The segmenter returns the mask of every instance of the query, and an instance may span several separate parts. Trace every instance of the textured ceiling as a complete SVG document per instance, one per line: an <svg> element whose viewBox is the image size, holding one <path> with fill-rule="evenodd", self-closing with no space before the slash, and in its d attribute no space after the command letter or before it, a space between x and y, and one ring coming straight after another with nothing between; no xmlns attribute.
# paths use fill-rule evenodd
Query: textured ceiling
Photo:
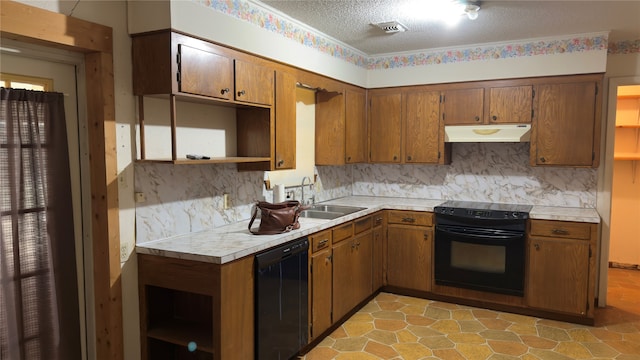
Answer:
<svg viewBox="0 0 640 360"><path fill-rule="evenodd" d="M530 1L520 0L498 1L482 1L478 19L472 21L464 17L453 27L438 22L428 21L418 12L406 12L403 7L417 1L425 2L434 0L268 0L254 2L262 3L292 18L369 55L383 54L501 42L516 41L526 39L608 31L610 42L640 39L640 1ZM387 34L371 23L397 20L408 27L409 31L403 33Z"/></svg>

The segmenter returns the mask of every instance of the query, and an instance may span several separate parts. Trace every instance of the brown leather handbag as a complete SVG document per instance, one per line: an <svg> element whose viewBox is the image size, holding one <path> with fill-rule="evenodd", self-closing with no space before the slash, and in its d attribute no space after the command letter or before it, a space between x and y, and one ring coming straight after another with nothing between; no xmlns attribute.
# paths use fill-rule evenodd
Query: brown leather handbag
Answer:
<svg viewBox="0 0 640 360"><path fill-rule="evenodd" d="M251 233L257 235L267 235L284 233L301 227L298 221L300 212L304 210L298 200L291 200L279 203L272 203L261 201L257 202L253 210L252 217L247 227ZM261 212L260 224L257 231L251 229L253 223L257 216L258 210Z"/></svg>

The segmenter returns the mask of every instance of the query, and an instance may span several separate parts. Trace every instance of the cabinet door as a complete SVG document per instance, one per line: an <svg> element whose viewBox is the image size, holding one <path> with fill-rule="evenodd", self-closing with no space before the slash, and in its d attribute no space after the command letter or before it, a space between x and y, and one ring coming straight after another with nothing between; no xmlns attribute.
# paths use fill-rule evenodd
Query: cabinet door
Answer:
<svg viewBox="0 0 640 360"><path fill-rule="evenodd" d="M345 163L363 163L367 161L367 147L368 141L367 132L366 109L366 94L364 90L347 90L345 94L345 107L346 113L345 118L345 134L346 138L345 151Z"/></svg>
<svg viewBox="0 0 640 360"><path fill-rule="evenodd" d="M352 239L347 239L335 244L333 248L333 277L332 300L333 318L336 322L348 313L354 307L353 300L355 297L355 277L354 275L356 266L353 260L354 258L355 247Z"/></svg>
<svg viewBox="0 0 640 360"><path fill-rule="evenodd" d="M484 89L480 88L476 89L447 90L443 94L444 98L442 115L445 125L470 125L483 123L484 101Z"/></svg>
<svg viewBox="0 0 640 360"><path fill-rule="evenodd" d="M310 339L314 339L331 326L332 322L331 316L332 304L332 260L331 249L329 249L314 253L311 258L311 319Z"/></svg>
<svg viewBox="0 0 640 360"><path fill-rule="evenodd" d="M583 240L530 237L529 242L529 267L527 273L526 301L528 306L542 309L582 315L586 314L589 272L589 242Z"/></svg>
<svg viewBox="0 0 640 360"><path fill-rule="evenodd" d="M401 122L402 116L401 101L402 97L401 94L381 94L371 93L369 113L370 125L370 162L375 163L401 163Z"/></svg>
<svg viewBox="0 0 640 360"><path fill-rule="evenodd" d="M317 165L344 165L345 161L345 148L346 142L345 133L345 102L343 94L335 92L318 91L316 94L315 119L315 161Z"/></svg>
<svg viewBox="0 0 640 360"><path fill-rule="evenodd" d="M531 123L533 106L533 87L529 85L525 86L518 86L491 88L489 91L489 123Z"/></svg>
<svg viewBox="0 0 640 360"><path fill-rule="evenodd" d="M294 169L296 165L296 80L293 75L283 72L276 72L276 79L275 116L275 169Z"/></svg>
<svg viewBox="0 0 640 360"><path fill-rule="evenodd" d="M354 269L354 283L351 285L355 287L354 292L354 296L351 309L355 307L373 293L373 286L372 284L373 276L372 272L373 268L373 234L370 230L354 237L355 250L353 255Z"/></svg>
<svg viewBox="0 0 640 360"><path fill-rule="evenodd" d="M433 229L431 228L413 226L389 224L387 232L387 285L409 289L425 291L429 291L431 287L431 279L432 269L431 258L433 235Z"/></svg>
<svg viewBox="0 0 640 360"><path fill-rule="evenodd" d="M532 141L531 159L531 165L595 166L595 162L598 157L594 148L594 134L596 130L596 116L600 116L596 111L596 83L592 82L578 83L539 85L537 92L538 105L536 115L534 134Z"/></svg>
<svg viewBox="0 0 640 360"><path fill-rule="evenodd" d="M374 226L373 231L373 262L372 266L373 272L372 276L373 278L373 291L376 291L384 285L385 264L384 260L386 251L386 234L383 213L377 213L373 215Z"/></svg>
<svg viewBox="0 0 640 360"><path fill-rule="evenodd" d="M179 44L179 91L185 93L214 97L229 100L231 100L233 91L233 84L232 77L233 73L232 60L224 56L205 51L182 44Z"/></svg>
<svg viewBox="0 0 640 360"><path fill-rule="evenodd" d="M431 92L425 92L407 93L405 97L405 104L406 108L405 115L405 163L439 163L440 143L439 135L440 93L435 91Z"/></svg>
<svg viewBox="0 0 640 360"><path fill-rule="evenodd" d="M268 105L272 105L274 100L274 70L270 68L241 60L235 60L235 99L238 101Z"/></svg>

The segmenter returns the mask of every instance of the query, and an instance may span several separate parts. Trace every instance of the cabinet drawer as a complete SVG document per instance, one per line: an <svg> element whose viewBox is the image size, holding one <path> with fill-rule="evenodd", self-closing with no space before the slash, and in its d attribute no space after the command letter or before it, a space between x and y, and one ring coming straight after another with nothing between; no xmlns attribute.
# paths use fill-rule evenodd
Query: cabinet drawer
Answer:
<svg viewBox="0 0 640 360"><path fill-rule="evenodd" d="M577 239L590 240L591 236L591 224L587 223L582 223L558 221L536 220L531 220L531 235L550 237L572 238Z"/></svg>
<svg viewBox="0 0 640 360"><path fill-rule="evenodd" d="M367 216L356 220L354 220L354 234L358 234L372 228L372 218L371 216Z"/></svg>
<svg viewBox="0 0 640 360"><path fill-rule="evenodd" d="M433 213L428 212L408 211L388 211L388 224L402 224L422 226L433 226Z"/></svg>
<svg viewBox="0 0 640 360"><path fill-rule="evenodd" d="M333 242L334 244L338 242L346 239L351 237L353 234L353 229L352 222L349 222L342 225L336 226L338 227L333 228L332 232Z"/></svg>
<svg viewBox="0 0 640 360"><path fill-rule="evenodd" d="M384 212L378 212L372 215L373 221L373 226L374 228L382 226L384 223Z"/></svg>
<svg viewBox="0 0 640 360"><path fill-rule="evenodd" d="M331 230L324 230L326 231L319 232L309 236L311 244L312 249L312 253L327 248L331 246L332 233Z"/></svg>

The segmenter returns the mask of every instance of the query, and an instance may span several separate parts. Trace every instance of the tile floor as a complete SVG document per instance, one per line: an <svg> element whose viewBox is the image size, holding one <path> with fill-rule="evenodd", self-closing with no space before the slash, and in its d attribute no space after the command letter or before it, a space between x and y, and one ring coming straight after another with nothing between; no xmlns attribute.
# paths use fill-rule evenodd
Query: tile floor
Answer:
<svg viewBox="0 0 640 360"><path fill-rule="evenodd" d="M480 359L499 360L522 359L532 360L595 359L640 360L640 270L610 269L609 275L608 308L598 308L596 312L596 325L592 327L476 308L385 293L381 293L302 358L306 360L338 359L342 360L381 359L405 360L412 359Z"/></svg>

